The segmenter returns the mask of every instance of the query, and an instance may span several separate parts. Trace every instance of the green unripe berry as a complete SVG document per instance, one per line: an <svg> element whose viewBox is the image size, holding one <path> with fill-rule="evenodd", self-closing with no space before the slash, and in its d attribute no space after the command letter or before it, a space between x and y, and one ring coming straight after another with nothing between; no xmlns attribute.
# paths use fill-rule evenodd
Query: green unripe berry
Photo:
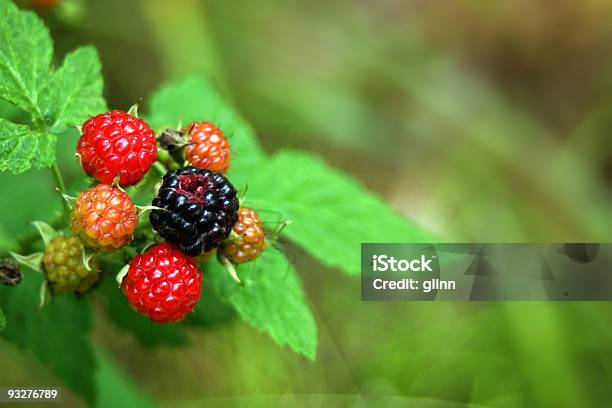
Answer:
<svg viewBox="0 0 612 408"><path fill-rule="evenodd" d="M83 259L84 247L78 236L72 235L70 236L58 236L51 241L45 251L42 262L47 280L52 290L56 293L65 293L70 292L83 293L89 289L99 278L99 268L94 259L89 262L89 269L85 264Z"/></svg>

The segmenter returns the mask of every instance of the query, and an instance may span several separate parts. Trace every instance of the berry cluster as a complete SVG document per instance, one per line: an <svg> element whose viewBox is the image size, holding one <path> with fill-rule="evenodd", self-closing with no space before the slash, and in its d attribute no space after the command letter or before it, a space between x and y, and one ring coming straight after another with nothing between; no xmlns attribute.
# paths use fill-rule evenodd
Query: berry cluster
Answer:
<svg viewBox="0 0 612 408"><path fill-rule="evenodd" d="M94 179L93 185L80 193L74 201L70 221L73 236L55 235L52 239L46 238L47 247L42 257L41 268L53 293L84 293L96 283L100 276L96 253L121 250L131 244L133 249L122 252L125 257L141 248L149 248L132 258L128 265L119 274L121 288L132 308L156 322L173 322L182 320L195 306L201 296L202 274L195 260L215 252L235 279L239 280L232 265L254 260L267 247L263 224L254 210L240 207L236 189L224 174L229 168L230 147L220 128L209 122L195 122L180 130L166 129L156 138L152 129L145 121L130 113L114 110L90 118L81 127L82 133L77 145L77 155L85 172ZM165 169L156 195L148 207L138 207L121 187L133 186L138 189L138 184L157 160L156 170ZM142 224L134 240L140 213L151 209L149 218L151 230Z"/></svg>

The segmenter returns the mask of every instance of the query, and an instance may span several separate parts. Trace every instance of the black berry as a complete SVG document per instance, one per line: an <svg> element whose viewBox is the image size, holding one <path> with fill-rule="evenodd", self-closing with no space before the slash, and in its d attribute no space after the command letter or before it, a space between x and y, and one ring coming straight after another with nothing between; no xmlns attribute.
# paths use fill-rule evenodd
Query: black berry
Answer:
<svg viewBox="0 0 612 408"><path fill-rule="evenodd" d="M234 225L238 219L239 201L234 187L222 174L207 170L193 167L187 167L174 171L170 171L165 175L157 196L151 204L164 210L152 210L150 217L150 221L154 230L189 256L198 256L216 247L224 240L228 238Z"/></svg>

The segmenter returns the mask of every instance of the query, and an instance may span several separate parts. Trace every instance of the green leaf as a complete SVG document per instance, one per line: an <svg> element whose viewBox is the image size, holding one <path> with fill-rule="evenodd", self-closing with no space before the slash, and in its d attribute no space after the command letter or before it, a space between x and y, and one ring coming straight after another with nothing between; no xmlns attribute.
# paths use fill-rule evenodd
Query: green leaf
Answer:
<svg viewBox="0 0 612 408"><path fill-rule="evenodd" d="M92 405L95 398L95 386L94 373L96 366L93 350L87 336L92 324L91 310L89 304L89 299L65 295L56 297L53 302L39 310L39 289L43 281L43 275L26 270L21 284L16 287L0 286L0 307L4 311L8 323L1 335L9 341L22 349L31 351L41 362L51 368L60 380Z"/></svg>
<svg viewBox="0 0 612 408"><path fill-rule="evenodd" d="M248 179L246 178L264 156L263 152L252 128L228 102L220 94L210 81L197 78L191 78L185 80L168 83L154 93L151 99L149 120L154 129L160 129L169 127L176 128L180 123L184 126L193 121L210 121L219 126L231 145L231 159L232 163L228 175L237 188L243 188Z"/></svg>
<svg viewBox="0 0 612 408"><path fill-rule="evenodd" d="M6 326L6 319L1 309L0 310L0 331L4 330L4 329Z"/></svg>
<svg viewBox="0 0 612 408"><path fill-rule="evenodd" d="M58 233L52 226L45 222L41 221L33 221L32 223L36 229L43 240L46 248L54 238L58 236Z"/></svg>
<svg viewBox="0 0 612 408"><path fill-rule="evenodd" d="M107 109L105 100L102 96L103 84L101 73L101 65L97 51L92 47L81 47L66 56L62 66L53 73L46 90L44 104L48 118L52 118L49 127L55 132L62 132L67 126L80 124L89 117L104 111Z"/></svg>
<svg viewBox="0 0 612 408"><path fill-rule="evenodd" d="M301 282L291 264L280 252L270 249L263 253L255 261L241 265L238 269L238 275L243 282L244 286L237 284L229 275L223 266L214 260L209 261L206 269L207 275L213 280L213 285L222 298L234 306L241 318L256 328L267 333L280 345L287 345L292 349L312 360L316 357L317 337L317 329L315 320L309 308L303 292Z"/></svg>
<svg viewBox="0 0 612 408"><path fill-rule="evenodd" d="M275 155L250 178L246 206L251 206L265 215L267 211L279 211L284 219L293 221L282 233L307 251L325 265L340 268L350 274L358 274L360 270L360 244L366 242L430 242L434 236L402 217L358 182L339 171L329 167L319 159L311 155L294 151L284 151Z"/></svg>
<svg viewBox="0 0 612 408"><path fill-rule="evenodd" d="M55 160L55 150L56 136L46 132L32 130L29 126L15 124L0 118L0 171L4 171L9 170L13 173L18 174L33 167L38 168L48 167L52 165Z"/></svg>
<svg viewBox="0 0 612 408"><path fill-rule="evenodd" d="M201 327L209 327L229 322L236 317L235 309L221 298L219 294L214 290L210 279L205 276L202 285L202 296L200 300L196 305L192 313L188 313L183 323L188 326ZM200 267L204 271L205 268Z"/></svg>
<svg viewBox="0 0 612 408"><path fill-rule="evenodd" d="M43 256L42 252L35 253L27 256L23 256L14 252L10 252L11 256L20 264L29 268L37 272L42 273L41 264Z"/></svg>
<svg viewBox="0 0 612 408"><path fill-rule="evenodd" d="M21 11L11 2L7 0L0 0L0 63L0 97L13 103L31 114L36 122L43 122L43 115L39 106L41 92L45 85L50 73L50 65L52 58L52 45L48 30L37 16L32 12Z"/></svg>
<svg viewBox="0 0 612 408"><path fill-rule="evenodd" d="M0 98L13 104L28 114L30 119L23 119L29 125L17 124L0 118L0 171L9 170L16 174L23 172L33 167L42 168L51 166L55 161L56 136L65 131L68 126L79 124L90 115L98 113L106 109L106 105L102 96L103 83L100 70L100 62L96 51L90 47L81 48L69 54L60 68L54 71L51 65L53 54L52 42L47 29L42 22L34 13L20 10L10 1L0 0L0 94Z"/></svg>

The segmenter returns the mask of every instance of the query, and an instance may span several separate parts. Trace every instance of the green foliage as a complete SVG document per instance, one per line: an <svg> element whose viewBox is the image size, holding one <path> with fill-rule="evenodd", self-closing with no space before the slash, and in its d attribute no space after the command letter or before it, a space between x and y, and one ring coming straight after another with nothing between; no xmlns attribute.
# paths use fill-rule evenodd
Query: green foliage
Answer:
<svg viewBox="0 0 612 408"><path fill-rule="evenodd" d="M183 323L188 326L199 327L208 327L228 322L232 320L236 317L236 313L233 307L224 300L215 290L211 281L206 274L206 267L200 267L204 274L202 286L202 296L192 313L188 314Z"/></svg>
<svg viewBox="0 0 612 408"><path fill-rule="evenodd" d="M426 242L432 240L432 236L408 221L389 208L384 202L368 192L360 183L346 175L325 165L321 160L311 155L295 151L283 151L270 158L249 180L248 202L256 209L275 210L281 212L284 219L292 221L291 225L284 230L284 234L307 251L325 265L340 268L350 274L358 274L360 269L360 243L365 242Z"/></svg>
<svg viewBox="0 0 612 408"><path fill-rule="evenodd" d="M244 285L240 285L233 280L223 266L214 260L208 263L206 270L215 288L221 296L235 307L238 313L243 319L256 328L268 333L275 341L282 345L286 344L295 351L313 360L316 356L317 336L317 327L304 295L301 283L295 270L289 261L280 253L273 249L269 249L253 262L244 264L238 267L238 274Z"/></svg>
<svg viewBox="0 0 612 408"><path fill-rule="evenodd" d="M95 406L98 408L113 408L127 406L134 408L150 408L155 406L150 397L142 392L113 360L107 353L98 350L96 353L99 368L96 374L96 381L99 392L99 397Z"/></svg>
<svg viewBox="0 0 612 408"><path fill-rule="evenodd" d="M40 19L30 12L19 11L9 0L0 0L0 87L0 98L12 103L29 115L28 123L20 124L13 123L4 119L0 120L0 171L10 171L16 174L23 172L33 167L42 168L51 166L55 160L56 136L70 125L77 125L90 115L106 109L106 105L102 95L102 81L99 58L96 51L89 47L79 49L67 56L59 70L53 70L51 64L53 56L52 43L48 31Z"/></svg>
<svg viewBox="0 0 612 408"><path fill-rule="evenodd" d="M58 233L52 226L45 222L39 221L33 221L32 224L36 229L40 235L43 241L45 246L48 246L53 239L59 235Z"/></svg>
<svg viewBox="0 0 612 408"><path fill-rule="evenodd" d="M242 188L247 183L252 172L264 156L263 152L250 125L227 101L209 81L199 78L191 78L186 80L171 82L163 86L151 97L149 121L154 130L169 127L176 128L180 123L184 126L193 121L211 121L221 128L231 145L231 157L232 163L229 174L230 178L238 188Z"/></svg>
<svg viewBox="0 0 612 408"><path fill-rule="evenodd" d="M96 365L92 347L88 338L88 333L91 327L91 310L89 304L89 299L70 296L60 296L42 309L39 309L39 289L43 281L43 275L30 270L25 270L23 282L17 287L0 286L0 307L4 312L9 323L1 335L19 347L30 351L43 363L51 368L61 381L90 403L94 402L96 393L95 389L94 372Z"/></svg>
<svg viewBox="0 0 612 408"><path fill-rule="evenodd" d="M52 43L47 29L42 22L34 13L19 11L13 3L7 0L1 0L0 5L0 32L2 36L0 42L0 97L11 102L25 111L30 113L39 121L43 121L43 113L40 106L41 102L41 94L46 86L49 74L49 69L52 59Z"/></svg>
<svg viewBox="0 0 612 408"><path fill-rule="evenodd" d="M52 118L51 130L55 132L63 131L68 125L80 125L87 117L100 112L106 110L106 102L102 96L103 84L101 73L101 66L97 52L94 47L81 47L66 56L62 66L54 72L50 80L47 93L45 95L47 99L45 105L48 110L45 116Z"/></svg>
<svg viewBox="0 0 612 408"><path fill-rule="evenodd" d="M47 132L34 130L28 126L15 124L0 118L0 171L10 171L17 174L27 170L34 166L37 167L46 167L51 165L55 159L55 150L56 136Z"/></svg>
<svg viewBox="0 0 612 408"><path fill-rule="evenodd" d="M4 330L4 329L6 326L6 319L1 309L0 310L0 331Z"/></svg>

